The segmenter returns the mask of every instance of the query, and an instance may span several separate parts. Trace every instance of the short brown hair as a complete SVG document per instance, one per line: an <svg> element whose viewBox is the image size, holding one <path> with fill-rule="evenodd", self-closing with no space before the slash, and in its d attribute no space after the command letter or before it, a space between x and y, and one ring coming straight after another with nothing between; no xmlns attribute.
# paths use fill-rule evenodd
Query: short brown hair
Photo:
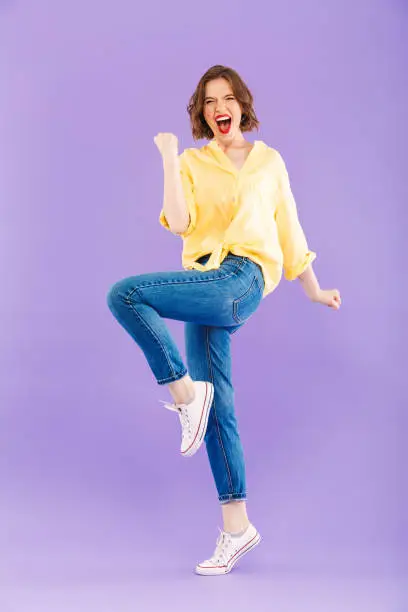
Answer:
<svg viewBox="0 0 408 612"><path fill-rule="evenodd" d="M190 118L192 132L194 140L198 140L204 138L211 140L214 136L213 132L206 122L203 113L205 94L205 90L207 83L218 78L223 78L229 83L236 98L240 105L242 112L242 117L240 126L241 132L248 132L259 128L259 122L256 116L253 106L253 97L248 87L236 71L228 67L217 65L209 69L202 77L199 82L195 91L191 97L187 108Z"/></svg>

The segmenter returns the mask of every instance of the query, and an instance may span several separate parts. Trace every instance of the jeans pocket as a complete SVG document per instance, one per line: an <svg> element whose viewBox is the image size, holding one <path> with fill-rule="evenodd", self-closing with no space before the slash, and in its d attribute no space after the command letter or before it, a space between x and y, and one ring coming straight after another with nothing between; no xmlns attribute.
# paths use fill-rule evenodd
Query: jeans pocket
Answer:
<svg viewBox="0 0 408 612"><path fill-rule="evenodd" d="M256 310L263 296L263 289L257 277L254 276L248 290L240 297L233 301L233 317L236 322L241 324L248 320Z"/></svg>

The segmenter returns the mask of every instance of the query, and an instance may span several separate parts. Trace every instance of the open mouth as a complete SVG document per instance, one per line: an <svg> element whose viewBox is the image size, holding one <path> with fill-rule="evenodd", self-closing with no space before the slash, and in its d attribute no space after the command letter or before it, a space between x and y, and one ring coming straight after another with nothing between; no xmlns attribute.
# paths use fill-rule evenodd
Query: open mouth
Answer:
<svg viewBox="0 0 408 612"><path fill-rule="evenodd" d="M231 126L231 118L225 115L224 116L216 118L217 127L222 134L228 134L230 130Z"/></svg>

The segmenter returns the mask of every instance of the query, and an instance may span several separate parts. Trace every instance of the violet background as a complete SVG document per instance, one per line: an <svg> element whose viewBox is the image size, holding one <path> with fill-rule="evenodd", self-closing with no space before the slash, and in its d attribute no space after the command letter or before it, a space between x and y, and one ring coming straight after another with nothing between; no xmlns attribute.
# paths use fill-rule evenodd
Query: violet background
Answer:
<svg viewBox="0 0 408 612"><path fill-rule="evenodd" d="M0 1L0 247L1 251L0 434L0 612L115 612L188 609L300 612L407 612L406 376L406 213L407 3L395 0L208 2L199 4L178 0L172 1ZM181 149L193 145L185 106L202 72L219 62L238 69L253 91L262 131L251 135L278 149L286 159L303 226L311 248L319 254L314 267L323 288L339 287L344 301L339 313L308 302L297 283L284 282L261 303L258 313L233 339L236 406L247 460L249 512L265 540L229 577L210 579L193 576L194 564L213 553L220 513L205 450L188 462L178 456L179 426L157 401L168 397L166 390L157 386L137 346L114 321L106 305L106 293L115 281L130 274L180 268L181 241L158 224L162 198L162 166L152 138L159 130L177 133ZM183 352L183 323L168 322Z"/></svg>

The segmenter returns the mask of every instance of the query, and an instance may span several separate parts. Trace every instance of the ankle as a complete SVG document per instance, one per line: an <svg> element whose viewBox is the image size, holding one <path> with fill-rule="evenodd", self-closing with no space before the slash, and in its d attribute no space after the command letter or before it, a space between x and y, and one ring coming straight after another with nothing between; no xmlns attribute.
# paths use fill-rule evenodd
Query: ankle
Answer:
<svg viewBox="0 0 408 612"><path fill-rule="evenodd" d="M233 534L241 534L245 532L248 528L250 524L249 520L248 519L244 521L239 523L224 523L224 525L223 529L226 533Z"/></svg>
<svg viewBox="0 0 408 612"><path fill-rule="evenodd" d="M169 385L169 390L174 402L177 404L188 404L192 402L195 398L195 390L194 383L190 377L187 375L180 380Z"/></svg>
<svg viewBox="0 0 408 612"><path fill-rule="evenodd" d="M246 504L246 500L232 500L221 506L223 519L224 531L231 533L238 533L244 531L249 527L250 523L247 512Z"/></svg>
<svg viewBox="0 0 408 612"><path fill-rule="evenodd" d="M195 397L195 393L191 394L192 393L184 395L183 394L183 398L179 401L175 403L181 404L188 405L194 401Z"/></svg>

